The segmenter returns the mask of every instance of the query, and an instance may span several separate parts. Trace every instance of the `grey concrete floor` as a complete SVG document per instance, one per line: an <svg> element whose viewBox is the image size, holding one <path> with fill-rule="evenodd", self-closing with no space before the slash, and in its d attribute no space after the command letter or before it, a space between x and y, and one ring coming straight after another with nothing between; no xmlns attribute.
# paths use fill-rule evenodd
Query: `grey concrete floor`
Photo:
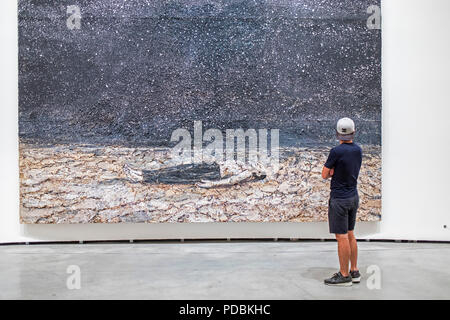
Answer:
<svg viewBox="0 0 450 320"><path fill-rule="evenodd" d="M450 299L450 244L360 242L360 269L363 275L362 283L346 288L330 287L323 285L323 279L337 270L336 242L187 242L181 243L90 244L70 245L24 245L0 246L0 299L7 299L187 299ZM72 264L80 267L81 288L69 290L66 284L69 275L66 269ZM366 272L370 265L380 269L381 289L370 288L374 275Z"/></svg>

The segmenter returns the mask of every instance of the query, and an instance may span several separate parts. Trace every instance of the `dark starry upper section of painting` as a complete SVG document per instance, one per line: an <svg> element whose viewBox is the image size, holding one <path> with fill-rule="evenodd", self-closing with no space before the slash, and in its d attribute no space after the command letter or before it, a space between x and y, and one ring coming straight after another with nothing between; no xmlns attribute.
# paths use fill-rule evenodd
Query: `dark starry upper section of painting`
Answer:
<svg viewBox="0 0 450 320"><path fill-rule="evenodd" d="M204 128L280 128L281 144L305 145L328 144L334 140L334 122L346 115L355 119L361 143L381 144L381 30L369 30L366 25L368 5L380 5L379 0L267 0L247 1L229 0L217 1L205 0L183 1L101 0L55 1L19 0L19 131L21 139L49 143L68 142L161 145L168 144L172 130L180 127L193 128L193 120L204 120ZM81 8L81 28L72 30L67 27L67 6L74 4Z"/></svg>

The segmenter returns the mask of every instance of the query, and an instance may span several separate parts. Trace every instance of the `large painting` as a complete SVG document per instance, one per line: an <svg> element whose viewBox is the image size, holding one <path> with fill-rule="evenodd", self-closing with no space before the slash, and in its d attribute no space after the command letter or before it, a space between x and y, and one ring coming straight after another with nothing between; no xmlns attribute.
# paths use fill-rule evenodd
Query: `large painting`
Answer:
<svg viewBox="0 0 450 320"><path fill-rule="evenodd" d="M363 148L363 160L359 181L360 207L357 221L376 221L381 219L381 21L379 0L81 0L19 0L19 111L21 223L81 223L248 222L305 222L326 221L330 182L321 178L320 172L331 147L336 145L335 124L340 117L351 117L356 123L356 142Z"/></svg>

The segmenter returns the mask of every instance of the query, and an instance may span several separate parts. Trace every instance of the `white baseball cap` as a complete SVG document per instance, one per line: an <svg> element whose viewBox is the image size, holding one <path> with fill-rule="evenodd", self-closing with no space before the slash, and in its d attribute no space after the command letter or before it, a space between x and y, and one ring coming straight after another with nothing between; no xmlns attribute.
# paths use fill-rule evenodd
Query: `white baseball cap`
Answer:
<svg viewBox="0 0 450 320"><path fill-rule="evenodd" d="M337 123L336 130L337 138L340 140L353 140L355 132L355 125L353 120L349 118L340 118Z"/></svg>

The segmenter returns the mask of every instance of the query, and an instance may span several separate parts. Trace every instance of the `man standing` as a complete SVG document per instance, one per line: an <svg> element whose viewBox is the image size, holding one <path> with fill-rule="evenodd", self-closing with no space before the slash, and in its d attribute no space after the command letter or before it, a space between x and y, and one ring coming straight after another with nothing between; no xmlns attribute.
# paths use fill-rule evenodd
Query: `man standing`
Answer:
<svg viewBox="0 0 450 320"><path fill-rule="evenodd" d="M322 176L325 180L331 177L331 190L328 209L329 228L330 232L335 234L338 245L338 253L340 265L340 271L324 281L326 285L343 286L350 286L354 283L359 283L361 276L357 267L357 242L354 234L354 230L356 219L356 215L359 203L359 198L357 188L357 181L362 161L362 151L360 147L353 142L355 131L355 126L353 121L348 118L342 118L337 122L336 133L339 140L340 144L331 150L322 171Z"/></svg>

